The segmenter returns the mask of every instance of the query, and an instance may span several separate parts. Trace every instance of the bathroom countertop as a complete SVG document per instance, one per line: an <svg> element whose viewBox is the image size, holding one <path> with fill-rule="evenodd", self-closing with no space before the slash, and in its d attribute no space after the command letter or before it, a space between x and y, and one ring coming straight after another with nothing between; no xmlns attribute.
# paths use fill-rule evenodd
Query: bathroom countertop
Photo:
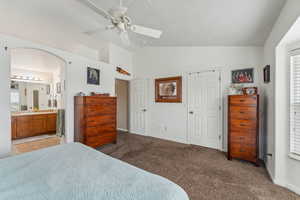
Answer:
<svg viewBox="0 0 300 200"><path fill-rule="evenodd" d="M40 112L16 112L11 114L11 116L23 116L32 115L36 115L51 114L55 114L58 112L56 111L44 111L46 112L42 111L38 111Z"/></svg>

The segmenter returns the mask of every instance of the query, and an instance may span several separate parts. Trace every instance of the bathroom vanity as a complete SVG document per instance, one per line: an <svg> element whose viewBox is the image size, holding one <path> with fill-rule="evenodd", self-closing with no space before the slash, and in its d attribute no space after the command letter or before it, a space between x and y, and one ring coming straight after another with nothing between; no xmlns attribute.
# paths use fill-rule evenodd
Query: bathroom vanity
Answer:
<svg viewBox="0 0 300 200"><path fill-rule="evenodd" d="M11 120L12 139L18 139L47 134L55 134L56 132L56 123L57 113L54 111L42 111L38 112L18 112L12 113Z"/></svg>

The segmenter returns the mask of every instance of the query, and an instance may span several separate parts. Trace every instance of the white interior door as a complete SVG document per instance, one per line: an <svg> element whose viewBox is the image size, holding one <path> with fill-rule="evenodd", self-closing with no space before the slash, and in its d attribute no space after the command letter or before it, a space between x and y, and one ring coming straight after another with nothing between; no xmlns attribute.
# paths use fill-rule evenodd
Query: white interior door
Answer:
<svg viewBox="0 0 300 200"><path fill-rule="evenodd" d="M147 113L148 85L148 81L145 79L139 79L135 80L130 81L130 113L131 111L130 118L130 132L143 135L146 135L147 121Z"/></svg>
<svg viewBox="0 0 300 200"><path fill-rule="evenodd" d="M209 72L194 73L189 75L188 80L188 128L189 140L191 144L193 144L216 149L221 149L221 138L222 140L220 128L221 106L220 83L220 73L215 71L211 71Z"/></svg>

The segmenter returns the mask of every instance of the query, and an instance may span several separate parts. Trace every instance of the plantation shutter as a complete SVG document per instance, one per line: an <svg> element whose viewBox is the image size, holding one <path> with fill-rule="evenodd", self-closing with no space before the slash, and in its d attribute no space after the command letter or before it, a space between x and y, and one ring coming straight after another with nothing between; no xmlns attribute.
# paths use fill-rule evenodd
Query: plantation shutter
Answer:
<svg viewBox="0 0 300 200"><path fill-rule="evenodd" d="M290 82L290 131L290 149L291 153L297 154L300 155L300 53L296 55L291 56L291 61Z"/></svg>

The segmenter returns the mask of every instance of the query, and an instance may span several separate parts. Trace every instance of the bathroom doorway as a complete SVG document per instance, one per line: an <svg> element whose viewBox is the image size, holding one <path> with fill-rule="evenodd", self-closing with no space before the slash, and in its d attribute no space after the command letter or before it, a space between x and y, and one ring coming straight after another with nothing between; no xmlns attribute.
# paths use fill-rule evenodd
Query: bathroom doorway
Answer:
<svg viewBox="0 0 300 200"><path fill-rule="evenodd" d="M23 153L51 146L58 145L64 142L65 124L65 68L66 64L64 60L48 52L42 50L29 48L17 48L11 50L11 72L10 76L11 82L11 128L13 152L15 154Z"/></svg>

